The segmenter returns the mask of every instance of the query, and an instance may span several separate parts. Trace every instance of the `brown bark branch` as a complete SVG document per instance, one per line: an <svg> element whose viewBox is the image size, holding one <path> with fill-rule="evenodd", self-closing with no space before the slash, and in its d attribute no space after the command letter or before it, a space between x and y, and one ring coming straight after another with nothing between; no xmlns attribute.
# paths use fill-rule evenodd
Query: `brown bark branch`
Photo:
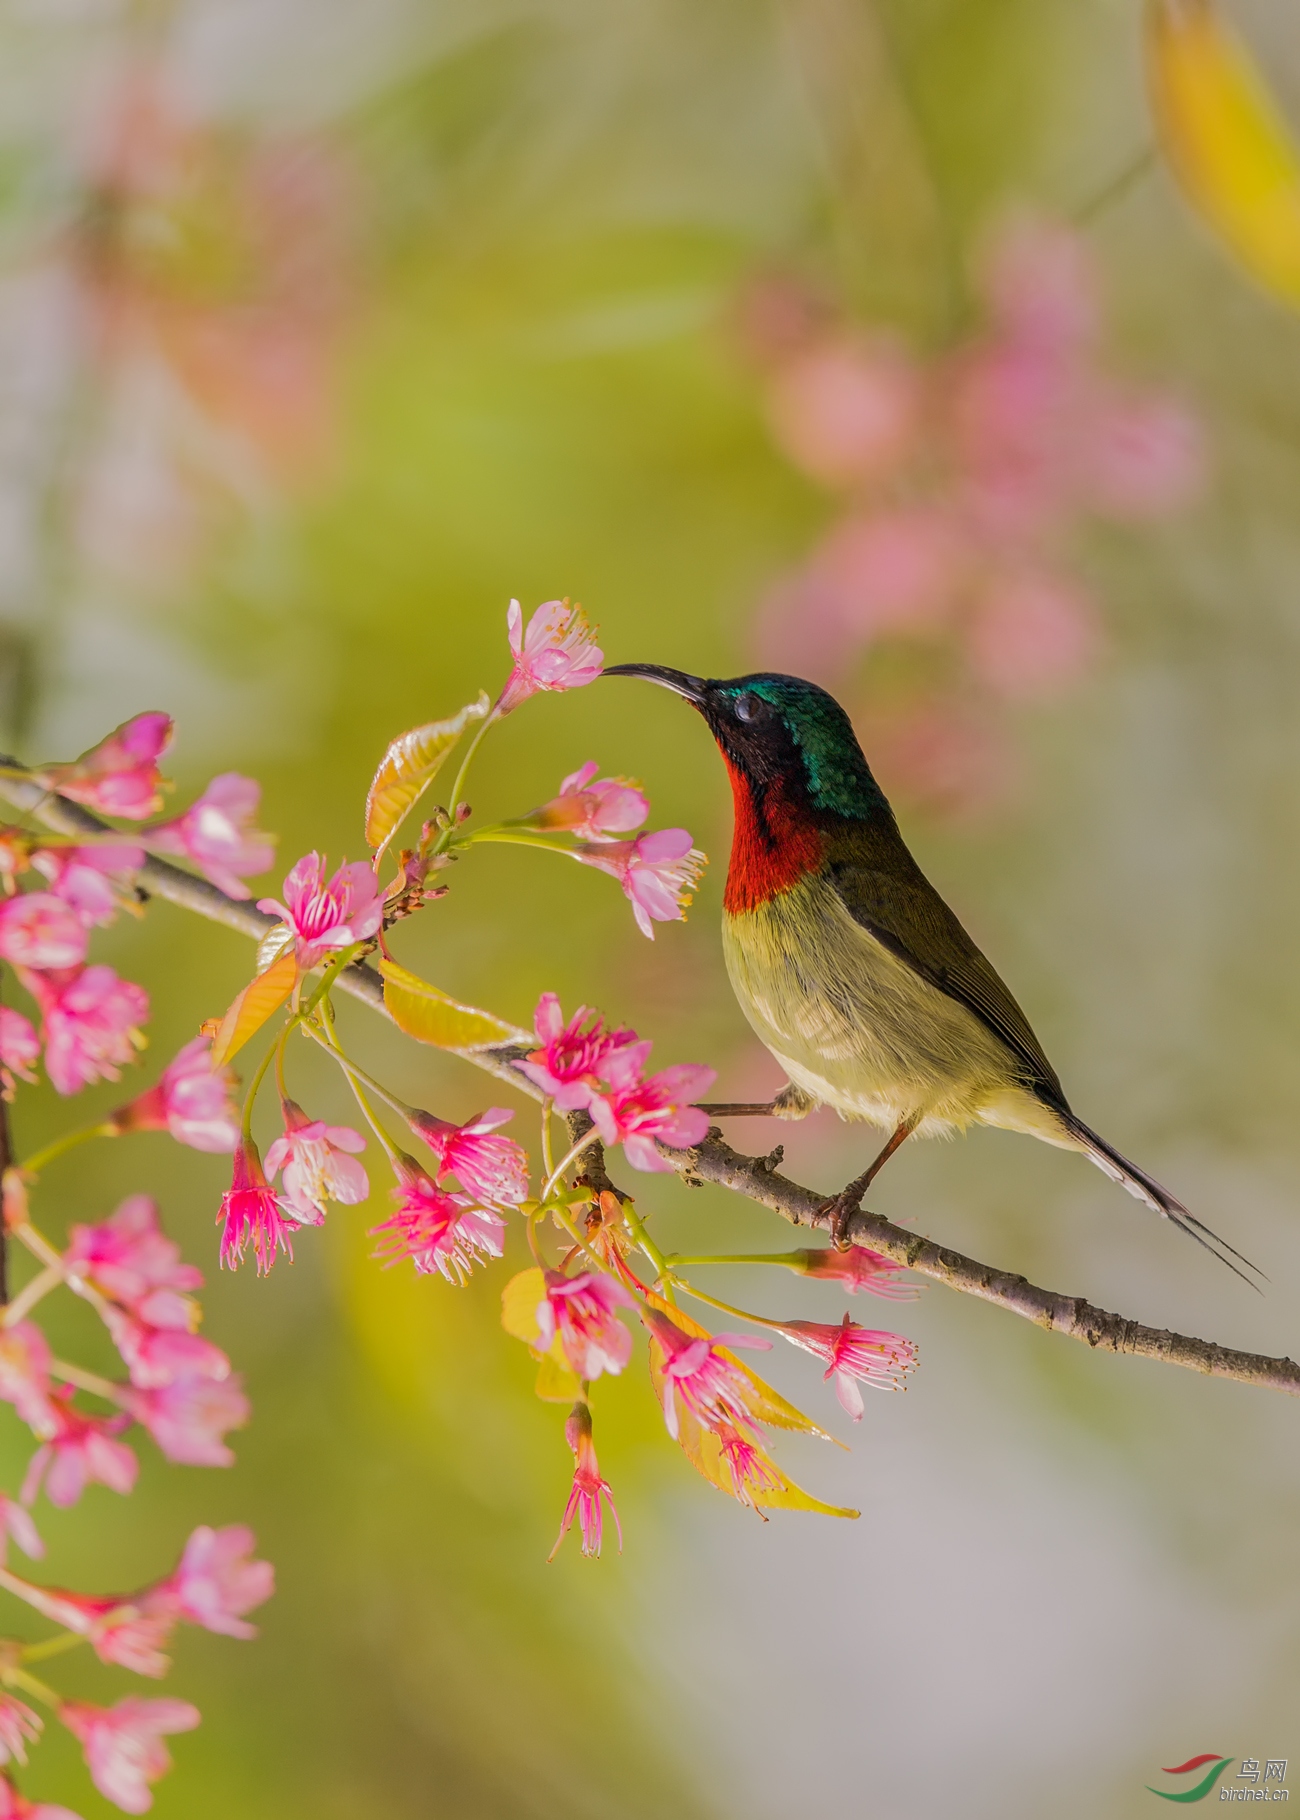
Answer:
<svg viewBox="0 0 1300 1820"><path fill-rule="evenodd" d="M1300 1366L1291 1360L1236 1351L1199 1338L1150 1328L1077 1299L1039 1288L1021 1276L995 1269L862 1210L853 1217L849 1230L853 1240L881 1252L899 1265L1097 1349L1155 1359L1214 1376L1300 1395ZM830 1216L822 1211L827 1198L779 1174L780 1148L765 1157L747 1156L729 1147L715 1126L693 1151L662 1151L688 1184L710 1183L748 1197L796 1225L829 1229ZM150 857L138 875L144 890L259 941L276 919L169 863ZM120 832L79 806L22 779L0 778L0 797L62 834L94 836ZM511 1064L523 1047L504 1046L496 1049L452 1051L532 1098L541 1096ZM381 977L362 963L340 975L338 987L386 1015ZM618 1191L606 1173L602 1154L591 1154L581 1164L591 1185Z"/></svg>

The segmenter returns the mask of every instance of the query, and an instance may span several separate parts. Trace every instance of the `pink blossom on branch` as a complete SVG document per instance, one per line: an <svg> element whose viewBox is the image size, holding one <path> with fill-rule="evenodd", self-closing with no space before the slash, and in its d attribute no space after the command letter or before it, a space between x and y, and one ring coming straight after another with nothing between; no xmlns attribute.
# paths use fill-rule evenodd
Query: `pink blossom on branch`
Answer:
<svg viewBox="0 0 1300 1820"><path fill-rule="evenodd" d="M366 1148L366 1140L352 1127L329 1127L321 1121L310 1121L294 1101L284 1101L285 1131L268 1148L265 1167L270 1177L283 1170L283 1193L279 1205L298 1224L319 1225L325 1219L327 1199L351 1206L364 1201L371 1190L366 1172L355 1157Z"/></svg>
<svg viewBox="0 0 1300 1820"><path fill-rule="evenodd" d="M149 1786L170 1769L172 1760L160 1737L192 1729L200 1723L200 1713L191 1703L175 1699L143 1699L130 1696L107 1709L79 1702L66 1702L58 1709L61 1720L82 1744L91 1777L99 1791L122 1810L134 1815L146 1812L154 1800Z"/></svg>
<svg viewBox="0 0 1300 1820"><path fill-rule="evenodd" d="M677 1440L681 1423L677 1399L699 1423L716 1431L724 1424L737 1430L745 1438L756 1442L755 1424L748 1407L753 1388L735 1364L722 1352L722 1346L769 1350L770 1340L743 1334L724 1333L700 1337L689 1334L662 1311L648 1306L641 1310L641 1318L664 1353L663 1376L664 1415L669 1434Z"/></svg>
<svg viewBox="0 0 1300 1820"><path fill-rule="evenodd" d="M628 1164L642 1171L671 1172L673 1165L657 1151L656 1142L681 1150L702 1142L708 1128L708 1116L691 1102L708 1089L716 1077L716 1071L703 1065L679 1064L630 1086L592 1095L589 1111L602 1141L609 1147L622 1143Z"/></svg>
<svg viewBox="0 0 1300 1820"><path fill-rule="evenodd" d="M85 925L74 909L59 896L48 892L30 892L6 900L0 907L0 958L17 967L40 970L75 968L81 965L86 956L87 938Z"/></svg>
<svg viewBox="0 0 1300 1820"><path fill-rule="evenodd" d="M20 1419L42 1438L50 1436L57 1429L57 1416L51 1398L50 1364L52 1355L44 1332L32 1321L24 1320L0 1329L0 1399L13 1404Z"/></svg>
<svg viewBox="0 0 1300 1820"><path fill-rule="evenodd" d="M260 805L261 787L256 781L237 773L226 773L214 778L193 805L181 815L143 831L152 849L190 859L215 886L233 898L244 899L252 894L243 879L265 872L274 861L274 841L251 826Z"/></svg>
<svg viewBox="0 0 1300 1820"><path fill-rule="evenodd" d="M409 1113L408 1122L437 1158L437 1174L455 1176L466 1193L495 1206L516 1206L528 1197L528 1155L517 1141L497 1134L498 1128L514 1117L513 1111L492 1107L459 1127L416 1108Z"/></svg>
<svg viewBox="0 0 1300 1820"><path fill-rule="evenodd" d="M833 1246L801 1249L788 1254L790 1265L801 1274L840 1283L848 1295L861 1290L881 1298L898 1301L916 1299L920 1293L916 1285L902 1281L902 1268L885 1255L867 1247L852 1245L843 1251Z"/></svg>
<svg viewBox="0 0 1300 1820"><path fill-rule="evenodd" d="M15 1761L26 1765L26 1744L37 1740L43 1729L43 1720L30 1707L9 1693L0 1693L0 1765ZM4 1820L3 1795L0 1795L0 1820Z"/></svg>
<svg viewBox="0 0 1300 1820"><path fill-rule="evenodd" d="M238 1078L230 1067L213 1071L211 1064L211 1040L202 1035L189 1041L178 1053L155 1086L117 1110L109 1118L117 1133L165 1129L179 1143L208 1153L229 1153L235 1150L239 1133L239 1110L232 1093Z"/></svg>
<svg viewBox="0 0 1300 1820"><path fill-rule="evenodd" d="M189 1330L197 1321L199 1311L188 1292L203 1285L202 1271L180 1260L180 1247L160 1230L156 1203L146 1194L127 1197L107 1220L94 1225L74 1225L63 1259L68 1274L80 1276L149 1325Z"/></svg>
<svg viewBox="0 0 1300 1820"><path fill-rule="evenodd" d="M507 613L507 629L515 664L495 708L499 716L509 712L538 691L564 691L590 683L600 676L604 660L582 608L560 600L549 601L536 609L525 630L520 602L512 600Z"/></svg>
<svg viewBox="0 0 1300 1820"><path fill-rule="evenodd" d="M164 1614L218 1633L246 1639L256 1635L256 1628L243 1615L269 1598L274 1590L274 1567L268 1562L249 1558L256 1542L252 1531L242 1524L215 1529L202 1525L191 1534L175 1572L143 1596L142 1607L146 1612Z"/></svg>
<svg viewBox="0 0 1300 1820"><path fill-rule="evenodd" d="M559 1535L548 1559L553 1561L576 1515L579 1523L582 1555L590 1557L600 1556L603 1526L602 1497L606 1500L618 1534L620 1553L623 1545L621 1526L610 1486L601 1475L594 1446L590 1413L585 1403L578 1403L564 1425L566 1438L575 1455L574 1476Z"/></svg>
<svg viewBox="0 0 1300 1820"><path fill-rule="evenodd" d="M249 1403L236 1376L220 1381L211 1378L187 1376L155 1389L128 1392L129 1411L147 1431L165 1457L173 1463L198 1466L223 1467L234 1464L234 1455L221 1438L230 1430L243 1426L248 1421Z"/></svg>
<svg viewBox="0 0 1300 1820"><path fill-rule="evenodd" d="M33 1802L24 1797L4 1775L0 1775L0 1820L80 1820L80 1816L61 1805L43 1802Z"/></svg>
<svg viewBox="0 0 1300 1820"><path fill-rule="evenodd" d="M111 967L97 964L85 967L62 985L38 975L23 976L42 1006L46 1072L58 1092L67 1096L101 1079L117 1080L121 1067L132 1061L144 1042L139 1026L149 1018L149 998L142 986L119 978Z"/></svg>
<svg viewBox="0 0 1300 1820"><path fill-rule="evenodd" d="M8 1540L14 1541L30 1559L43 1559L45 1548L30 1513L19 1501L0 1494L0 1567L6 1563Z"/></svg>
<svg viewBox="0 0 1300 1820"><path fill-rule="evenodd" d="M107 924L118 911L121 896L129 890L131 875L144 863L145 855L141 847L124 843L98 846L39 849L33 854L32 864L49 882L53 893L65 901L88 926Z"/></svg>
<svg viewBox="0 0 1300 1820"><path fill-rule="evenodd" d="M506 1223L495 1211L478 1206L471 1197L442 1190L410 1157L399 1160L399 1186L393 1191L398 1210L386 1221L371 1229L372 1236L380 1237L381 1245L376 1254L390 1265L409 1257L420 1275L439 1271L449 1283L464 1284L478 1261L502 1257Z"/></svg>
<svg viewBox="0 0 1300 1820"><path fill-rule="evenodd" d="M281 1249L292 1259L292 1246L280 1199L267 1181L258 1149L251 1138L242 1137L235 1152L232 1182L222 1199L217 1218L222 1230L220 1257L222 1267L234 1269L242 1263L246 1246L251 1243L257 1262L259 1275L268 1273Z"/></svg>
<svg viewBox="0 0 1300 1820"><path fill-rule="evenodd" d="M617 1317L616 1309L635 1307L634 1297L614 1277L589 1271L567 1278L557 1271L545 1272L545 1294L536 1311L539 1350L548 1350L558 1332L568 1365L581 1380L593 1380L605 1372L620 1374L632 1355L632 1333Z"/></svg>
<svg viewBox="0 0 1300 1820"><path fill-rule="evenodd" d="M161 784L157 761L172 737L172 719L164 713L149 712L135 716L71 764L46 767L42 774L58 792L100 813L140 821L162 807Z"/></svg>
<svg viewBox="0 0 1300 1820"><path fill-rule="evenodd" d="M650 802L638 787L621 778L597 779L598 765L591 760L562 781L559 795L528 818L539 828L563 830L582 840L597 843L613 840L640 827L649 816Z"/></svg>
<svg viewBox="0 0 1300 1820"><path fill-rule="evenodd" d="M573 857L616 878L630 901L639 927L649 940L654 938L653 921L682 920L707 857L693 846L690 834L685 829L664 829L640 836L637 840L576 848Z"/></svg>
<svg viewBox="0 0 1300 1820"><path fill-rule="evenodd" d="M229 1377L231 1369L229 1358L215 1344L178 1325L151 1326L120 1309L110 1307L105 1310L105 1320L112 1338L127 1368L131 1384L140 1389L159 1388L182 1378L202 1377L220 1381Z"/></svg>
<svg viewBox="0 0 1300 1820"><path fill-rule="evenodd" d="M35 1453L28 1467L20 1493L23 1504L31 1507L43 1486L49 1503L64 1509L77 1503L88 1484L99 1483L123 1496L132 1492L138 1473L138 1461L131 1447L117 1438L130 1420L125 1413L107 1417L87 1414L72 1406L73 1387L63 1385L53 1393L54 1432Z"/></svg>
<svg viewBox="0 0 1300 1820"><path fill-rule="evenodd" d="M296 944L299 966L311 968L330 952L372 938L382 924L384 906L373 871L366 863L343 864L326 884L324 856L312 851L297 862L284 881L285 902L261 898L257 906L264 911L277 913Z"/></svg>
<svg viewBox="0 0 1300 1820"><path fill-rule="evenodd" d="M540 1047L515 1064L562 1112L588 1108L593 1094L608 1082L612 1069L622 1078L639 1075L652 1046L649 1041L642 1041L630 1027L607 1031L602 1018L581 1006L566 1025L557 995L545 992L537 1002L535 1028Z"/></svg>
<svg viewBox="0 0 1300 1820"><path fill-rule="evenodd" d="M16 1076L30 1083L36 1081L35 1065L40 1055L40 1039L30 1021L20 1013L7 1006L0 1006L0 1067L10 1075L8 1086L12 1092L12 1077Z"/></svg>
<svg viewBox="0 0 1300 1820"><path fill-rule="evenodd" d="M895 1390L904 1388L905 1375L914 1368L917 1358L916 1344L900 1335L861 1328L846 1313L840 1326L798 1320L782 1323L780 1331L793 1343L827 1362L826 1381L834 1377L836 1394L844 1410L856 1421L861 1420L865 1408L858 1382L864 1382L874 1388Z"/></svg>

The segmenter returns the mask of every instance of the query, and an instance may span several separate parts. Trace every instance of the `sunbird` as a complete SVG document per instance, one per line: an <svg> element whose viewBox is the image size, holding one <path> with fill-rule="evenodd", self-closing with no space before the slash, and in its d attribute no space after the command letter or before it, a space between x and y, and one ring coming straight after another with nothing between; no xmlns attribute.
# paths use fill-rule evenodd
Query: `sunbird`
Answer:
<svg viewBox="0 0 1300 1820"><path fill-rule="evenodd" d="M1110 1177L1241 1275L1231 1258L1256 1269L1162 1186L1076 1117L1037 1037L1008 988L913 859L843 708L822 687L775 672L711 681L658 665L620 663L604 674L641 677L675 692L701 712L723 755L734 792L734 831L724 898L723 941L727 972L747 1021L787 1074L788 1085L769 1106L708 1108L717 1112L768 1111L797 1119L820 1104L889 1133L871 1165L826 1204L837 1244L876 1174L909 1136L945 1135L977 1123L1012 1130L1085 1154Z"/></svg>

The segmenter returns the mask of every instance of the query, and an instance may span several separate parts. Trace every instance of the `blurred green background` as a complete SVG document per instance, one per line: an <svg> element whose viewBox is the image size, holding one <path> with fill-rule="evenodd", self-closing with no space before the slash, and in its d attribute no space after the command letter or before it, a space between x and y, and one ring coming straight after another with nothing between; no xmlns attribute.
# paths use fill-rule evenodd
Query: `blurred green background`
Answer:
<svg viewBox="0 0 1300 1820"><path fill-rule="evenodd" d="M581 599L609 655L726 676L759 663L761 605L845 509L774 441L745 303L772 275L934 362L981 329L978 253L994 223L1019 206L1073 228L1100 277L1104 366L1182 396L1201 422L1210 475L1194 505L1143 526L1080 521L1060 555L1100 612L1097 659L1052 700L981 702L1018 764L1020 787L965 817L899 791L914 850L1021 998L1080 1111L1265 1267L1261 1301L1074 1158L997 1133L903 1152L874 1204L963 1250L1142 1319L1267 1353L1296 1350L1300 723L1299 324L1252 290L1190 218L1152 148L1132 0L651 0L185 1L165 7L76 1L7 9L0 30L0 687L6 736L30 759L71 756L134 710L174 712L179 803L224 768L256 773L286 864L310 846L359 858L364 788L387 738L501 683L507 600ZM1142 1814L1157 1767L1208 1749L1300 1761L1296 1412L1279 1397L1074 1347L934 1286L897 1316L923 1356L907 1398L872 1398L850 1455L790 1442L780 1458L813 1491L862 1508L858 1523L753 1515L714 1496L666 1440L640 1362L597 1398L600 1459L618 1494L627 1552L545 1565L570 1478L560 1410L533 1401L528 1356L495 1325L501 1269L461 1291L368 1261L370 1209L341 1209L269 1278L217 1276L213 1220L227 1164L146 1137L67 1159L41 1189L37 1215L56 1233L145 1187L210 1280L207 1329L246 1374L255 1414L229 1474L145 1466L137 1493L43 1516L52 1579L129 1586L165 1569L194 1522L248 1520L279 1575L255 1645L190 1634L168 1687L204 1710L157 1795L157 1815L470 1820L661 1814L784 1820L825 1806L878 1820ZM530 703L485 748L472 797L491 816L522 812L588 757L646 782L657 825L688 825L713 861L688 920L644 942L610 881L532 852L484 850L398 944L404 958L448 989L524 1023L545 988L652 1034L659 1061L708 1060L740 1096L778 1083L729 996L716 935L731 809L712 742L675 699L615 682ZM165 1058L247 978L247 945L161 905L96 948L154 995L151 1058ZM445 1117L466 1117L502 1093L344 1006L344 1026L366 1064ZM725 1250L785 1242L759 1211L655 1177L642 1200L673 1241L707 1230ZM786 1141L792 1174L829 1191L862 1165L867 1141L821 1113L801 1127L755 1126L746 1147ZM1286 99L1300 105L1300 35L1282 0L1234 8ZM101 1817L72 1746L52 1737L24 1786ZM769 1312L839 1314L838 1299L787 1280L737 1285ZM70 1115L49 1094L21 1095L19 1144L35 1145ZM843 679L849 705L884 699L894 673L873 649ZM828 1405L812 1366L775 1358L772 1376L815 1413ZM335 1083L303 1057L300 1098L346 1117ZM66 1687L104 1699L124 1678L69 1658ZM15 1421L4 1424L6 1485L26 1454Z"/></svg>

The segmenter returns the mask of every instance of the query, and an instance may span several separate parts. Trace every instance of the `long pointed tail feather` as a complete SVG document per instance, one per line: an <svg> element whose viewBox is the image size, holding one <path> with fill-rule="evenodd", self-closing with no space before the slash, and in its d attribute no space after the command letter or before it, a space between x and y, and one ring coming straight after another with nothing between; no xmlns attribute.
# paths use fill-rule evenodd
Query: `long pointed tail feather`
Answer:
<svg viewBox="0 0 1300 1820"><path fill-rule="evenodd" d="M1192 1214L1157 1181L1131 1162L1072 1114L1066 1114L1064 1121L1071 1134L1098 1167L1135 1197L1197 1242L1254 1289L1260 1289L1232 1259L1262 1278L1265 1273Z"/></svg>

